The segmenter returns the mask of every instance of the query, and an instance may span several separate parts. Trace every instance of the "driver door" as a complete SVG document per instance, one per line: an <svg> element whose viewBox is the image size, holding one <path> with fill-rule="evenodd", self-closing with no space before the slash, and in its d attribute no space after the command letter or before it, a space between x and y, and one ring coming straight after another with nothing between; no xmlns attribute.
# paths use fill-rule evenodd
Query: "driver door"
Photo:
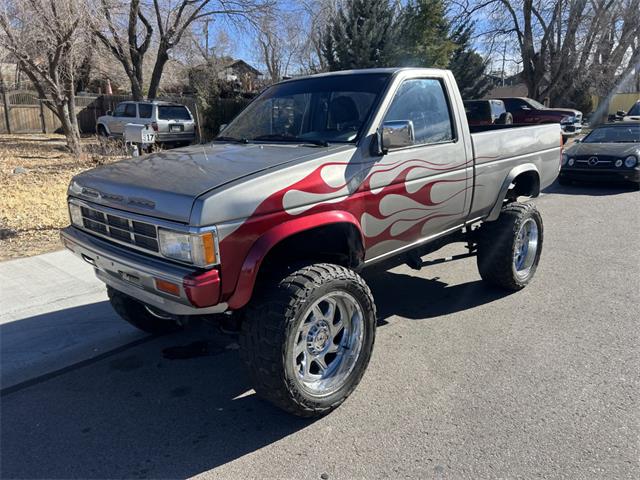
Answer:
<svg viewBox="0 0 640 480"><path fill-rule="evenodd" d="M370 240L375 244L367 253L367 258L374 258L387 252L427 238L464 223L471 193L466 192L472 181L473 164L467 160L467 153L456 124L444 82L440 79L424 78L409 78L400 85L384 117L384 122L395 121L411 121L415 138L413 146L392 148L376 162L370 180L371 192L376 195L379 213L367 216L363 228L366 236L380 235Z"/></svg>

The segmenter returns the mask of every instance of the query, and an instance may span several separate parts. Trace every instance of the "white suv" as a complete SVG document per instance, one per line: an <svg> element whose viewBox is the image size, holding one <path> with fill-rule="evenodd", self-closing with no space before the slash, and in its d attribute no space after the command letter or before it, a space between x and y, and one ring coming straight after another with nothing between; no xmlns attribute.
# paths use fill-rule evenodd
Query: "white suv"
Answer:
<svg viewBox="0 0 640 480"><path fill-rule="evenodd" d="M118 104L114 112L110 111L105 115L98 118L96 130L99 135L111 137L122 137L125 125L130 124L150 125L156 133L156 141L159 143L181 145L191 144L195 139L196 126L193 116L187 107L181 104L158 101L143 101L139 102L129 101Z"/></svg>

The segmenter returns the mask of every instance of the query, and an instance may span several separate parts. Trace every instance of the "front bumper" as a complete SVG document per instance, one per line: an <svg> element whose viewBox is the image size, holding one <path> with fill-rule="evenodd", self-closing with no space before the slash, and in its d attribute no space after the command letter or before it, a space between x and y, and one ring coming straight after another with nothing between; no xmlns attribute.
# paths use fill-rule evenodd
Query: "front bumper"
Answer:
<svg viewBox="0 0 640 480"><path fill-rule="evenodd" d="M181 133L177 132L178 133L156 133L156 143L184 142L194 142L196 137L195 132L185 132Z"/></svg>
<svg viewBox="0 0 640 480"><path fill-rule="evenodd" d="M581 181L627 181L640 183L640 169L637 167L631 169L622 167L609 169L597 168L597 169L562 167L558 177L562 178Z"/></svg>
<svg viewBox="0 0 640 480"><path fill-rule="evenodd" d="M205 297L212 303L218 302L221 289L217 269L204 272L166 262L127 250L89 234L73 226L69 226L61 231L61 238L65 247L94 267L95 275L109 286L159 310L175 315L201 315L219 313L227 310L227 303L218 303L211 306L198 308L191 300ZM156 280L162 280L179 286L179 295L174 295L158 290L156 286Z"/></svg>

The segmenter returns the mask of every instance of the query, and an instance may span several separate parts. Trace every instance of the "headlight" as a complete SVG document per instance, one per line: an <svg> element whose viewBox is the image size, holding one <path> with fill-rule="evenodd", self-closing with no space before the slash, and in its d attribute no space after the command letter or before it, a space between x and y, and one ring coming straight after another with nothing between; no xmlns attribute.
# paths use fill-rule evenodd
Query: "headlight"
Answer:
<svg viewBox="0 0 640 480"><path fill-rule="evenodd" d="M637 159L635 156L631 155L625 159L625 163L624 161L626 167L630 168L634 167L637 163Z"/></svg>
<svg viewBox="0 0 640 480"><path fill-rule="evenodd" d="M561 159L561 165L563 165L564 166L567 162L568 158L567 154L563 153Z"/></svg>
<svg viewBox="0 0 640 480"><path fill-rule="evenodd" d="M81 208L79 205L72 203L68 203L70 218L72 224L79 227L83 227L83 218Z"/></svg>
<svg viewBox="0 0 640 480"><path fill-rule="evenodd" d="M569 158L568 160L568 164L569 166L573 166L575 162L574 158Z"/></svg>
<svg viewBox="0 0 640 480"><path fill-rule="evenodd" d="M563 124L574 123L575 121L575 116L566 116L561 118L560 123Z"/></svg>
<svg viewBox="0 0 640 480"><path fill-rule="evenodd" d="M194 234L180 232L158 228L160 252L165 257L189 263L203 267L212 265L218 263L219 259L217 253L214 232L209 232Z"/></svg>

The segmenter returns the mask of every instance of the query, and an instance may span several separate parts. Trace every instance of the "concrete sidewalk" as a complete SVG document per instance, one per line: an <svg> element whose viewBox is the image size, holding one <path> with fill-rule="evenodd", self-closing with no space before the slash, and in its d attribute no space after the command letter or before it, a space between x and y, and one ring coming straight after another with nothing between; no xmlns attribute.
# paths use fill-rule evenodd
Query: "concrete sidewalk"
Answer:
<svg viewBox="0 0 640 480"><path fill-rule="evenodd" d="M0 387L5 388L90 358L145 336L122 320L114 313L108 302L104 284L96 279L91 266L74 257L70 252L64 250L33 257L8 261L0 263Z"/></svg>

